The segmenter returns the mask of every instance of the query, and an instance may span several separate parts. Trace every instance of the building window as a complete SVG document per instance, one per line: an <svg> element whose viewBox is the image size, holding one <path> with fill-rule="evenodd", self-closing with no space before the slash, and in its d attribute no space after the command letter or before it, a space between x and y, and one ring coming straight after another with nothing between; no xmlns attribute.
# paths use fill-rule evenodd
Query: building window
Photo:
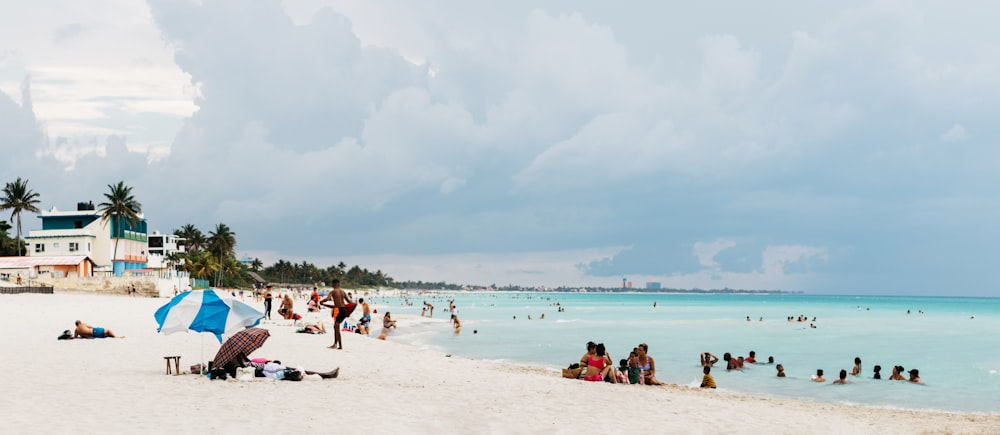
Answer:
<svg viewBox="0 0 1000 435"><path fill-rule="evenodd" d="M56 249L60 248L59 247L59 243L58 242L54 242L53 244L53 248Z"/></svg>
<svg viewBox="0 0 1000 435"><path fill-rule="evenodd" d="M35 253L41 253L45 252L45 245L41 243L37 243L39 244L35 244Z"/></svg>
<svg viewBox="0 0 1000 435"><path fill-rule="evenodd" d="M91 244L89 241L87 244L87 252L90 252L91 250Z"/></svg>
<svg viewBox="0 0 1000 435"><path fill-rule="evenodd" d="M74 221L74 228L77 229L83 228L83 224L82 221Z"/></svg>
<svg viewBox="0 0 1000 435"><path fill-rule="evenodd" d="M77 242L69 242L69 252L76 252L79 250L79 246Z"/></svg>

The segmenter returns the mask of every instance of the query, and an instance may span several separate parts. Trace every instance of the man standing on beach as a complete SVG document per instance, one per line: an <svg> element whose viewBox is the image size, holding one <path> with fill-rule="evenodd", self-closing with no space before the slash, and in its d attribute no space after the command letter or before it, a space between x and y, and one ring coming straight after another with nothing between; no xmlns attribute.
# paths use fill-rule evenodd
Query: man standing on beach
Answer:
<svg viewBox="0 0 1000 435"><path fill-rule="evenodd" d="M333 289L320 302L321 305L326 305L323 303L333 298L333 310L331 314L333 318L334 325L335 343L328 348L342 349L341 332L341 324L346 318L348 314L346 307L346 303L353 303L350 299L340 287L340 283L339 279L333 279Z"/></svg>

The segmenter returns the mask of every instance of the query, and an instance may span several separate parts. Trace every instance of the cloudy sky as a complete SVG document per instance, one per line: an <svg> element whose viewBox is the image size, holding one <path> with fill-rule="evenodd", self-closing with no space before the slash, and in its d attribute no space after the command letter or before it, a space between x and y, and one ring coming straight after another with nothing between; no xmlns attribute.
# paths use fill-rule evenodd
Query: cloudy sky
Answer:
<svg viewBox="0 0 1000 435"><path fill-rule="evenodd" d="M168 233L190 222L206 232L222 221L237 233L239 255L327 265L342 261L384 271L395 278L501 285L620 285L624 276L639 286L654 280L670 287L780 289L817 293L997 296L1000 258L1000 151L995 117L1000 103L1000 29L994 2L715 2L506 1L502 2L278 0L123 0L0 2L0 182L25 177L46 208L73 209L78 200L100 202L107 186L120 180L133 187L152 228ZM26 215L29 230L41 221Z"/></svg>

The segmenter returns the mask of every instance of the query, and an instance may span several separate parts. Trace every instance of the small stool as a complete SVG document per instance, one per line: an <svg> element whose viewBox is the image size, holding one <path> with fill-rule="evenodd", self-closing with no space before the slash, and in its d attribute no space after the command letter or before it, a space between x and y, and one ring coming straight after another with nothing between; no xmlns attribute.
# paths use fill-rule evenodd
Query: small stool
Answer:
<svg viewBox="0 0 1000 435"><path fill-rule="evenodd" d="M180 373L179 364L180 356L164 356L166 363L166 370L165 374L171 374L171 360L174 364L174 369L175 373L173 374L178 375L182 373Z"/></svg>

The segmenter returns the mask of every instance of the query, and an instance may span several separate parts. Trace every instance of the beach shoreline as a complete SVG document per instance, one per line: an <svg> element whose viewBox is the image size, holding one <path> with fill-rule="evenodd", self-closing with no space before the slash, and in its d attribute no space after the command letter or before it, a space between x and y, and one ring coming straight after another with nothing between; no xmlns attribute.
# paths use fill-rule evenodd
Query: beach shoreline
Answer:
<svg viewBox="0 0 1000 435"><path fill-rule="evenodd" d="M53 295L3 295L0 327L9 332L6 347L9 353L27 364L24 373L7 378L8 393L0 402L10 416L5 429L11 433L59 431L102 433L125 428L136 432L227 433L295 433L392 431L408 433L564 433L591 430L621 432L634 430L676 433L731 433L759 430L782 433L995 433L1000 426L1000 414L909 410L752 396L723 390L710 391L675 385L660 387L624 386L565 379L549 367L480 360L444 354L394 341L391 333L386 341L344 333L344 350L327 349L334 335L297 334L287 321L263 322L272 336L253 356L282 360L297 367L323 372L340 366L341 376L334 380L278 381L210 381L200 375L166 376L163 356L180 355L182 371L202 358L211 359L219 345L212 335L191 333L158 335L152 313L168 299L57 292ZM56 341L57 336L77 319L111 329L126 339ZM307 314L307 320L329 320L327 312Z"/></svg>

